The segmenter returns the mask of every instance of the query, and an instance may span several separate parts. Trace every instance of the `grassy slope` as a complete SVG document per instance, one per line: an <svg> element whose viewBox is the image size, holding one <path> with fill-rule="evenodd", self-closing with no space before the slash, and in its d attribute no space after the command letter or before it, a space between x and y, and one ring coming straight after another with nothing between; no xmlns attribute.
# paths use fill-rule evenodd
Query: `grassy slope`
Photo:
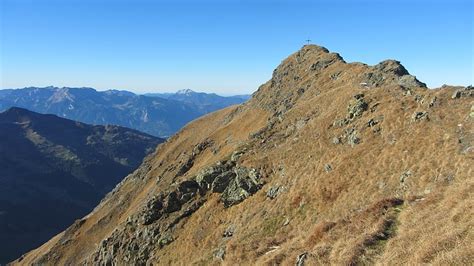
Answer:
<svg viewBox="0 0 474 266"><path fill-rule="evenodd" d="M470 97L451 98L455 88L432 89L413 88L410 95L393 81L371 89L360 85L371 68L362 64L349 64L339 61L321 70L309 71L312 64L332 57L316 47L306 47L285 60L277 69L272 80L263 85L248 104L238 107L231 107L204 117L190 124L160 147L146 163L103 201L82 223L58 236L38 249L28 253L20 263L39 261L53 264L88 260L100 241L122 226L152 196L181 180L190 179L202 168L225 158L235 150L244 146L249 149L240 160L240 164L257 168L263 173L266 184L260 191L240 204L225 210L217 194L209 195L206 203L196 212L176 225L174 233L175 241L161 249L156 246L152 260L159 264L272 264L277 263L294 264L298 255L307 252L307 264L323 263L416 264L423 263L446 264L468 264L474 261L472 218L474 182L473 177L473 119L468 115L473 101ZM370 108L347 126L340 127L332 126L334 121L347 115L347 106L357 93L362 93ZM198 156L192 168L183 176L176 176L176 169L195 146L206 139L213 139L213 145ZM361 141L358 145L333 144L332 139L352 127L356 128ZM284 191L273 201L266 197L267 189L277 185L284 186ZM412 114L418 111L428 111L429 120L413 121ZM224 262L214 258L213 254L218 247L226 247ZM222 234L229 225L236 225L236 231L232 238L223 238ZM275 120L274 126L262 131L262 139L249 137L267 125ZM381 121L373 128L365 126L372 117ZM331 164L333 171L325 172L324 164ZM400 176L407 171L411 172L402 183ZM336 80L330 79L334 73L341 73ZM301 96L296 96L299 88L305 89ZM274 114L282 111L281 121ZM436 104L428 106L436 96Z"/></svg>

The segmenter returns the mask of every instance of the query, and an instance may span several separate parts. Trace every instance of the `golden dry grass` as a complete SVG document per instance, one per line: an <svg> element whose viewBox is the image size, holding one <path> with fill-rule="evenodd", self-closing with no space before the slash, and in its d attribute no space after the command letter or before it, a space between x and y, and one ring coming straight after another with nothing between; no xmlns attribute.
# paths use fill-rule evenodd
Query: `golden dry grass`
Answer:
<svg viewBox="0 0 474 266"><path fill-rule="evenodd" d="M240 160L240 164L259 169L264 174L265 186L253 196L230 208L224 208L217 194L211 194L204 205L189 217L179 222L174 232L175 240L169 245L153 251L154 265L219 265L255 264L259 265L294 264L298 255L307 252L306 264L405 264L468 265L474 263L473 228L474 150L465 150L465 145L473 145L474 134L473 119L468 116L473 98L450 99L454 89L449 87L433 90L413 88L410 96L397 84L389 83L373 88L360 87L364 76L371 68L362 64L349 64L339 61L317 72L308 71L312 63L335 57L309 45L288 58L279 66L273 79L262 86L251 101L239 107L231 107L194 121L160 147L148 163L149 167L142 180L128 179L76 228L69 244L59 244L61 234L38 249L27 254L20 264L41 261L52 264L76 263L88 259L98 243L123 223L152 197L177 182L191 178L201 169L227 157L235 150L247 147L247 151ZM349 103L357 93L363 93L370 107L363 115L342 128L333 126L334 120L345 117ZM191 154L194 147L206 140L212 140L212 149L206 149L196 157L193 167L182 176L175 176L176 169ZM343 134L349 126L357 129L361 142L353 147L347 144L332 144L332 138ZM277 185L285 188L273 201L266 197L267 188ZM412 114L418 111L428 111L429 121L412 121ZM230 238L223 238L222 234L229 225L235 225L236 233ZM223 262L212 255L219 247L225 247L226 253ZM262 131L262 138L251 138L251 134L263 129L274 120L274 127ZM378 132L366 125L371 118L379 118ZM275 114L288 104L292 103L280 119ZM332 165L332 171L325 172L324 164ZM336 81L329 78L335 73L341 73ZM430 107L428 102L437 97L436 105ZM300 87L306 88L301 96L296 96ZM410 172L401 183L400 175ZM44 256L53 253L58 257ZM109 217L105 223L98 222Z"/></svg>

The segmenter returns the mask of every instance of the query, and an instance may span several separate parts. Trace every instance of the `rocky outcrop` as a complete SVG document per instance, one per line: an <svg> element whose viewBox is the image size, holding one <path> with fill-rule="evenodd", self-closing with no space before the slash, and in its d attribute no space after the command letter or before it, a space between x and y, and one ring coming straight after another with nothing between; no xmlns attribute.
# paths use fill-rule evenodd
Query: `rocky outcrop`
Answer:
<svg viewBox="0 0 474 266"><path fill-rule="evenodd" d="M227 162L219 162L214 165L204 169L195 177L196 182L198 183L200 187L206 190L210 190L213 192L217 192L222 193L225 189L230 181L235 175L235 174L232 170L235 165L231 160Z"/></svg>
<svg viewBox="0 0 474 266"><path fill-rule="evenodd" d="M349 103L348 110L348 119L351 120L361 116L363 112L367 110L368 108L368 104L364 98L364 94L356 94L358 95L354 95L354 99Z"/></svg>
<svg viewBox="0 0 474 266"><path fill-rule="evenodd" d="M210 190L213 192L221 193L221 199L226 208L239 203L253 194L261 188L262 184L261 176L256 169L251 168L251 169L236 165L235 161L229 160L231 161L219 162L215 165L205 169L196 176L196 181L203 190Z"/></svg>
<svg viewBox="0 0 474 266"><path fill-rule="evenodd" d="M126 263L141 264L149 260L149 255L156 247L162 248L174 241L173 232L175 226L198 210L207 200L206 193L221 193L221 201L226 209L241 202L258 191L263 185L260 173L255 169L236 165L237 161L244 152L238 151L232 154L231 160L218 162L214 165L204 169L195 176L176 185L174 189L152 197L137 215L130 216L122 232L115 232L104 240L92 258L95 263L102 264L113 264L118 262L114 258L117 254L118 247ZM224 233L225 238L233 235L235 227L231 226ZM225 258L221 250L217 256L221 259ZM136 226L137 221L141 221L141 226ZM127 237L131 234L138 237ZM199 145L199 147L205 147L207 145ZM199 148L200 152L204 149Z"/></svg>
<svg viewBox="0 0 474 266"><path fill-rule="evenodd" d="M474 87L470 86L468 86L460 89L456 89L451 98L454 99L458 99L462 97L474 97Z"/></svg>
<svg viewBox="0 0 474 266"><path fill-rule="evenodd" d="M392 74L398 76L402 76L409 75L409 73L406 69L399 61L393 60L386 60L381 62L373 67L374 70L388 74Z"/></svg>
<svg viewBox="0 0 474 266"><path fill-rule="evenodd" d="M418 111L412 114L412 121L415 122L426 120L426 121L429 120L429 117L427 112L425 111Z"/></svg>
<svg viewBox="0 0 474 266"><path fill-rule="evenodd" d="M418 88L426 88L426 84L421 82L417 80L415 76L410 75L406 69L399 61L393 60L385 60L376 65L372 67L370 72L366 73L363 79L363 83L369 86L374 87L379 87L383 85L397 84L407 89Z"/></svg>
<svg viewBox="0 0 474 266"><path fill-rule="evenodd" d="M268 199L275 199L282 191L283 193L284 188L280 186L273 186L269 188L266 195Z"/></svg>
<svg viewBox="0 0 474 266"><path fill-rule="evenodd" d="M234 169L235 177L231 178L226 188L221 195L221 199L225 207L229 207L237 204L241 202L258 191L262 187L261 181L261 177L259 173L254 169L250 169L242 167L237 167Z"/></svg>
<svg viewBox="0 0 474 266"><path fill-rule="evenodd" d="M304 96L306 91L310 84L301 84L296 86L302 79L302 72L305 75L318 76L328 69L340 64L345 64L344 60L339 54L329 52L329 50L323 47L315 45L305 45L301 50L295 53L286 60L273 71L272 78L268 83L269 87L263 90L263 85L253 96L254 100L252 104L258 102L258 105L274 114L275 117L281 117L296 104L299 99ZM287 86L292 86L292 90L287 90ZM271 90L273 93L267 93L266 90ZM335 78L341 73L333 76Z"/></svg>
<svg viewBox="0 0 474 266"><path fill-rule="evenodd" d="M357 130L353 128L349 128L351 129L346 130L346 135L345 135L347 139L347 143L353 147L358 144L359 144L361 140L360 138Z"/></svg>
<svg viewBox="0 0 474 266"><path fill-rule="evenodd" d="M469 116L472 100L467 97L451 98L458 86L432 90L410 85L399 85L400 80L411 80L407 71L397 62L385 62L376 67L355 63L346 63L325 48L309 45L284 60L274 73L273 78L262 86L246 104L212 114L192 123L162 145L146 168L136 172L141 178L129 178L88 217L87 221L68 232L65 244L58 238L23 258L23 264L40 262L58 264L123 264L210 265L222 263L228 265L266 264L271 265L301 265L446 264L469 265L472 221L469 209L472 191L470 169L473 149L472 120ZM378 86L360 84L368 75L377 79ZM198 147L205 139L212 139L212 145L200 152ZM103 246L97 239L106 240Z"/></svg>
<svg viewBox="0 0 474 266"><path fill-rule="evenodd" d="M368 103L364 97L364 94L360 93L353 96L353 99L350 100L348 105L347 108L347 112L346 117L339 119L338 119L333 122L333 126L338 127L343 127L349 124L358 118L361 117L364 112L368 110Z"/></svg>

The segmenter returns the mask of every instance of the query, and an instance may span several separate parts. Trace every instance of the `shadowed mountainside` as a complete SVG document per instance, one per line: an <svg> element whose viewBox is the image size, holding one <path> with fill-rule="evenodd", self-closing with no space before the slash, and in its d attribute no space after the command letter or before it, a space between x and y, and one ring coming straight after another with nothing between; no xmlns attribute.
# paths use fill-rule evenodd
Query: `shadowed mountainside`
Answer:
<svg viewBox="0 0 474 266"><path fill-rule="evenodd" d="M65 228L75 220L90 212L100 199L127 175L138 167L146 155L154 150L163 140L137 131L116 126L93 126L49 115L38 114L21 108L11 108L0 114L0 262L6 262L39 245Z"/></svg>
<svg viewBox="0 0 474 266"><path fill-rule="evenodd" d="M371 67L361 63L347 63L337 54L315 45L307 45L283 61L274 71L271 80L262 85L248 102L210 114L189 124L159 147L141 166L110 193L94 211L42 246L16 260L16 264L147 264L178 265L295 264L300 265L331 264L470 264L473 260L473 206L474 112L472 87L446 87L430 90L413 76L397 61L388 60Z"/></svg>

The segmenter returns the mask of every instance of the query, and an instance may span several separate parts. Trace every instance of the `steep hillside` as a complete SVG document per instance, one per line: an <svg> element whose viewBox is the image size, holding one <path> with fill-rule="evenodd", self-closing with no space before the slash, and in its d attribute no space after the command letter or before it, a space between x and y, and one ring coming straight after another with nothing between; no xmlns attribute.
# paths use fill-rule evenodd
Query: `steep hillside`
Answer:
<svg viewBox="0 0 474 266"><path fill-rule="evenodd" d="M397 61L388 60L374 66L357 63L347 63L338 55L318 46L307 45L283 61L268 82L262 85L247 103L216 112L192 122L162 145L141 166L106 197L94 211L39 248L16 260L16 264L139 264L180 265L295 264L299 265L332 264L471 264L474 260L473 234L474 150L474 92L472 87L446 87L430 90L413 76Z"/></svg>
<svg viewBox="0 0 474 266"><path fill-rule="evenodd" d="M215 96L224 99L218 103L213 95L199 94L201 101L189 100L197 97L180 97L169 95L169 99L139 95L126 91L111 90L100 92L90 88L64 88L50 87L42 88L30 87L32 88L0 90L0 111L13 107L22 107L39 113L52 114L90 124L105 125L110 124L123 126L139 130L160 137L168 137L192 120L205 114L231 105L244 102L244 99ZM202 98L208 98L211 97L212 101L202 101Z"/></svg>
<svg viewBox="0 0 474 266"><path fill-rule="evenodd" d="M50 115L43 115L19 108L12 108L0 114L0 263L5 263L38 246L70 225L74 220L83 216L92 210L104 195L108 192L128 174L137 168L147 154L153 151L162 140L137 131L115 126L92 126Z"/></svg>

